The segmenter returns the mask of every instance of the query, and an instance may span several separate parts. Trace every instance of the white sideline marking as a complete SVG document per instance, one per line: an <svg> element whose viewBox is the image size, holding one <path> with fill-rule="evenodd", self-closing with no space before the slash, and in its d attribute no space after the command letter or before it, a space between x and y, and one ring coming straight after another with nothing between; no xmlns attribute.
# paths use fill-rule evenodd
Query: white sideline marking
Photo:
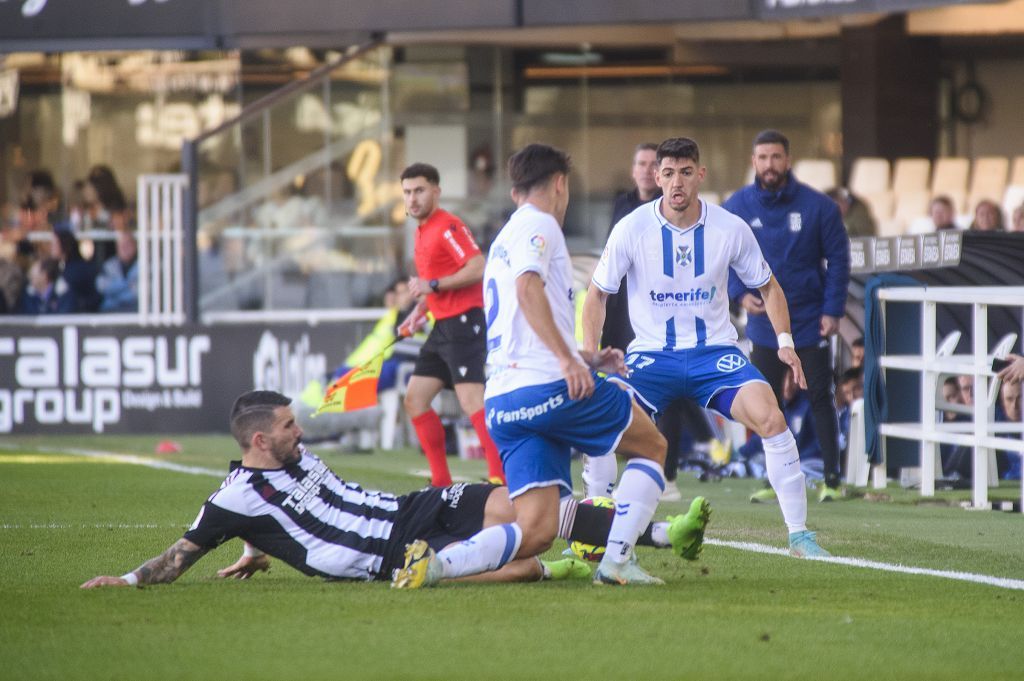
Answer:
<svg viewBox="0 0 1024 681"><path fill-rule="evenodd" d="M856 558L832 556L833 557L809 558L802 559L899 573L930 576L982 584L1015 590L1024 590L1024 580L957 571L942 570L914 567ZM766 554L789 556L789 550L751 542L737 542L705 538L704 543L707 544Z"/></svg>
<svg viewBox="0 0 1024 681"><path fill-rule="evenodd" d="M228 474L228 470L217 470L156 460L142 456L121 454L101 451L72 448L63 448L32 446L0 445L0 448L9 450L13 449L34 451L59 454L68 454L90 458L112 460L122 463L138 465L156 469L167 470L194 475L202 475L223 478Z"/></svg>
<svg viewBox="0 0 1024 681"><path fill-rule="evenodd" d="M7 530L34 529L152 529L177 528L186 527L188 523L184 522L179 524L143 524L109 523L75 524L49 523L11 524L8 523L0 524L0 529Z"/></svg>

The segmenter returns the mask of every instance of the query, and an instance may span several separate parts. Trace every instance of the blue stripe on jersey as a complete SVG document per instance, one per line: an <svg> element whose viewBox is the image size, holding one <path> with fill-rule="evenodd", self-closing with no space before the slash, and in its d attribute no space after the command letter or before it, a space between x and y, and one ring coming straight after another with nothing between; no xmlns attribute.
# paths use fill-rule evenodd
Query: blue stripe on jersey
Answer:
<svg viewBox="0 0 1024 681"><path fill-rule="evenodd" d="M705 267L704 260L704 224L699 224L694 232L694 277L703 275Z"/></svg>
<svg viewBox="0 0 1024 681"><path fill-rule="evenodd" d="M663 271L666 276L670 277L674 277L673 248L673 243L672 232L668 227L663 225L661 229L662 235L663 259Z"/></svg>
<svg viewBox="0 0 1024 681"><path fill-rule="evenodd" d="M666 322L666 328L665 332L666 342L663 349L667 351L675 350L676 340L675 318L669 318Z"/></svg>
<svg viewBox="0 0 1024 681"><path fill-rule="evenodd" d="M699 317L695 317L695 326L697 342L697 346L703 346L706 344L707 332L705 321Z"/></svg>

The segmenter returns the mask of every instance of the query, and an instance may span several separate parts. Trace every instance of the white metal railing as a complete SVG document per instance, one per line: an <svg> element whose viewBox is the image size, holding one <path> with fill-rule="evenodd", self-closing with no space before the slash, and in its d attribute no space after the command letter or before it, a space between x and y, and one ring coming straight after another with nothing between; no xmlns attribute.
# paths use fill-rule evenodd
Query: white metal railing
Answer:
<svg viewBox="0 0 1024 681"><path fill-rule="evenodd" d="M921 302L921 330L922 350L920 355L887 355L880 358L882 368L917 372L921 373L921 423L893 423L880 425L882 436L920 441L921 490L922 496L934 496L935 475L940 443L973 447L972 506L979 509L990 508L987 488L995 482L994 449L1024 453L1024 440L1008 435L1024 433L1022 423L994 423L994 408L1000 384L991 368L992 357L1005 355L1016 341L1017 333L1002 338L991 351L988 335L988 310L990 306L1018 308L1024 312L1024 287L901 287L880 290L879 297L884 306L886 302ZM942 423L938 417L936 396L939 376L943 374L970 375L974 381L973 423ZM963 355L951 354L959 335L937 344L936 309L938 304L964 304L972 307L972 353ZM1021 484L1022 506L1024 510L1024 478Z"/></svg>
<svg viewBox="0 0 1024 681"><path fill-rule="evenodd" d="M188 176L183 174L139 175L137 188L138 233L138 303L139 321L144 325L181 325L186 319L184 296L184 195L188 187Z"/></svg>

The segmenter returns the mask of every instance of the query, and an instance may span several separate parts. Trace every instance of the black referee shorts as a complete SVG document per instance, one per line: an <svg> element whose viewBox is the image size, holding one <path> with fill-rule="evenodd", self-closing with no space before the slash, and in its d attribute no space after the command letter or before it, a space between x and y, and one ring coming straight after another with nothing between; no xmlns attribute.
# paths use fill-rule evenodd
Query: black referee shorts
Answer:
<svg viewBox="0 0 1024 681"><path fill-rule="evenodd" d="M458 483L444 488L428 488L400 497L398 514L389 539L381 569L376 578L382 580L391 580L393 570L403 567L405 546L418 539L425 540L436 552L450 544L467 539L483 529L484 512L487 500L497 486L485 483Z"/></svg>
<svg viewBox="0 0 1024 681"><path fill-rule="evenodd" d="M450 388L459 383L485 383L486 329L485 315L482 308L473 308L463 313L437 321L421 350L414 367L413 375L437 378Z"/></svg>

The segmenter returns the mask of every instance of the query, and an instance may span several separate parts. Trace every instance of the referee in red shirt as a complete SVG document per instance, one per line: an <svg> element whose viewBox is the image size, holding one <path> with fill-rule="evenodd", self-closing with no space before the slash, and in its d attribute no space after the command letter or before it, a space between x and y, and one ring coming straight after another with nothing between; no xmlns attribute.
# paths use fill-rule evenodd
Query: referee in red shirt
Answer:
<svg viewBox="0 0 1024 681"><path fill-rule="evenodd" d="M431 472L431 486L444 487L453 484L446 460L445 434L439 416L430 406L434 397L445 387L454 388L462 410L470 419L483 447L488 465L488 479L503 485L505 480L499 454L485 427L484 394L486 352L486 328L481 282L486 262L471 233L460 219L438 207L440 192L438 169L425 163L413 163L401 173L401 184L407 214L419 221L415 240L414 257L417 274L409 280L409 291L419 302L398 328L401 333L414 334L424 325L428 309L435 317L435 326L421 350L407 388L404 404L428 460Z"/></svg>

